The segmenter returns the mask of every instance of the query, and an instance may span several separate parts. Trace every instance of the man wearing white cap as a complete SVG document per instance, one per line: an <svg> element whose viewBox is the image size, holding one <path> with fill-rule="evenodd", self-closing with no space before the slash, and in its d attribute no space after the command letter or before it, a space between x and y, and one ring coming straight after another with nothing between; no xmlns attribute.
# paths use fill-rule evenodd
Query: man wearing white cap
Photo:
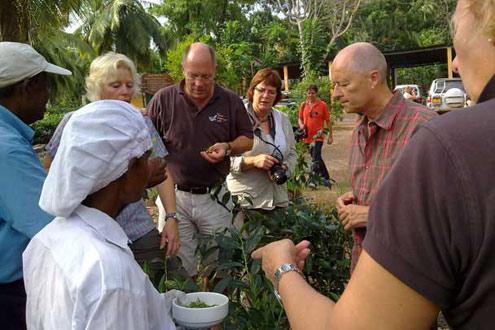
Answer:
<svg viewBox="0 0 495 330"><path fill-rule="evenodd" d="M38 205L41 189L46 175L32 147L33 130L28 126L43 117L49 97L47 73L70 75L70 71L47 62L45 58L28 45L14 42L0 42L0 211L0 329L22 329L26 327L25 318L26 298L22 276L22 253L31 238L49 222L53 217L42 211Z"/></svg>
<svg viewBox="0 0 495 330"><path fill-rule="evenodd" d="M95 101L73 113L62 134L60 145L43 187L39 203L41 208L56 218L33 237L23 255L27 303L26 318L29 329L176 329L170 317L171 302L177 291L159 294L136 261L128 245L129 239L115 219L124 206L141 198L147 184L149 175L148 160L151 153L152 144L149 131L141 113L126 102L113 100Z"/></svg>

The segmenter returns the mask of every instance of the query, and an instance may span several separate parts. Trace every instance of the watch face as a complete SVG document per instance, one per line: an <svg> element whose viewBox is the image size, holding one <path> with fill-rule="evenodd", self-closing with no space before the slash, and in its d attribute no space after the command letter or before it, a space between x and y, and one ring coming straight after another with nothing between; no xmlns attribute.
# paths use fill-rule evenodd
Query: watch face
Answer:
<svg viewBox="0 0 495 330"><path fill-rule="evenodd" d="M281 267L282 272L286 272L292 269L293 268L291 264L283 264Z"/></svg>

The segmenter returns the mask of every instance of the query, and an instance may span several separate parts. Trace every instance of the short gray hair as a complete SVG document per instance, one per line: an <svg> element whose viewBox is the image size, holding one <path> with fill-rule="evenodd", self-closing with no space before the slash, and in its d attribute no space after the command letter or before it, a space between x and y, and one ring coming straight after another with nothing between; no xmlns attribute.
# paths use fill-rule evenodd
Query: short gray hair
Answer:
<svg viewBox="0 0 495 330"><path fill-rule="evenodd" d="M216 53L214 49L209 45L201 43L202 44L208 49L212 62L213 66L215 67L217 66L217 62ZM191 50L191 46L194 44L190 44L192 45L189 45L184 49L182 59L181 64L184 65L187 58Z"/></svg>

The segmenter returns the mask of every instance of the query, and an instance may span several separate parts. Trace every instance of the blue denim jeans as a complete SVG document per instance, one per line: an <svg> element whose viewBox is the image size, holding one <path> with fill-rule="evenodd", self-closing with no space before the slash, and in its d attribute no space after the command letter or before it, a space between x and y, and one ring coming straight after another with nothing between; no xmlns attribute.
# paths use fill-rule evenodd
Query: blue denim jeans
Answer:
<svg viewBox="0 0 495 330"><path fill-rule="evenodd" d="M329 180L329 174L325 164L322 158L321 154L323 143L323 141L315 141L313 146L310 148L310 152L312 159L312 169L313 173L320 175L323 179Z"/></svg>

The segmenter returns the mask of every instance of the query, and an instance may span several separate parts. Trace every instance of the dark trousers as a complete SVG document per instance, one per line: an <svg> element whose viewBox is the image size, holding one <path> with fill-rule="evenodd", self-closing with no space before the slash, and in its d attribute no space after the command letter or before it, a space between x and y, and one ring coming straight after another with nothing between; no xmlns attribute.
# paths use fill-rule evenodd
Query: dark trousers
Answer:
<svg viewBox="0 0 495 330"><path fill-rule="evenodd" d="M155 274L159 273L164 270L164 262L167 262L167 270L172 273L175 272L182 276L186 277L185 273L178 257L170 257L165 259L166 246L164 249L160 249L160 242L161 236L157 229L155 229L135 241L129 246L134 255L135 259L142 268L147 261L149 269Z"/></svg>
<svg viewBox="0 0 495 330"><path fill-rule="evenodd" d="M9 283L0 283L0 329L5 330L13 330L26 329L26 320L25 316L26 310L26 294L23 279Z"/></svg>
<svg viewBox="0 0 495 330"><path fill-rule="evenodd" d="M329 174L321 155L323 143L323 141L315 141L313 146L310 148L310 152L312 159L312 171L316 174L320 175L323 179L329 180Z"/></svg>

